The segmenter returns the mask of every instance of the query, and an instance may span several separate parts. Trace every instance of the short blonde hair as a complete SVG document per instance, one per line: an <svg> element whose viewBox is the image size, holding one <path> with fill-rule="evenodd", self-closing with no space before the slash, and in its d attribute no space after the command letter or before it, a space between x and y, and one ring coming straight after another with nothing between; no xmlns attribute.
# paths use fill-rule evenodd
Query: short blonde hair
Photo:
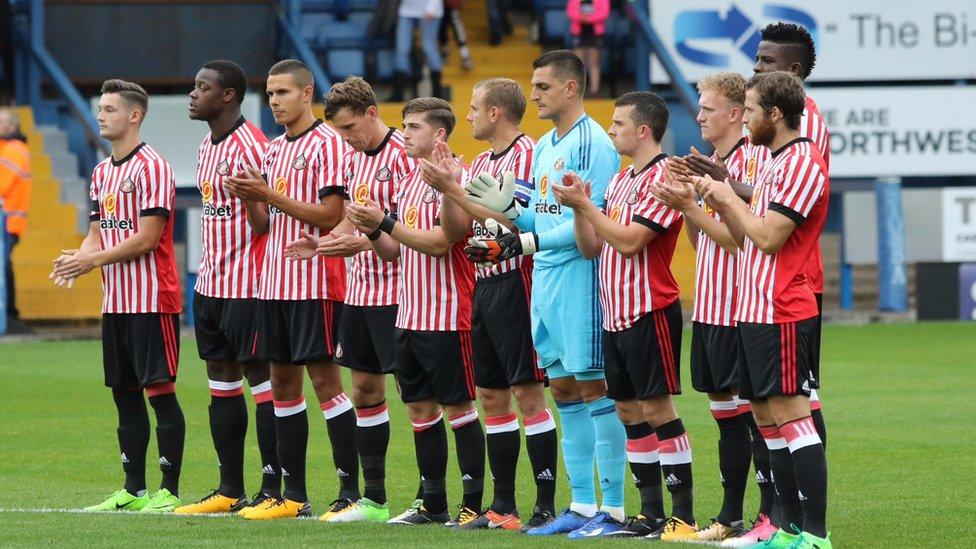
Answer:
<svg viewBox="0 0 976 549"><path fill-rule="evenodd" d="M486 109L496 107L502 110L506 118L513 124L520 124L526 110L526 98L519 85L515 80L504 78L489 78L476 83L473 89L484 89L483 101Z"/></svg>
<svg viewBox="0 0 976 549"><path fill-rule="evenodd" d="M745 100L746 85L746 81L743 76L737 73L729 72L723 72L714 74L707 75L698 82L697 86L699 93L709 90L714 90L724 97L734 105L743 105Z"/></svg>

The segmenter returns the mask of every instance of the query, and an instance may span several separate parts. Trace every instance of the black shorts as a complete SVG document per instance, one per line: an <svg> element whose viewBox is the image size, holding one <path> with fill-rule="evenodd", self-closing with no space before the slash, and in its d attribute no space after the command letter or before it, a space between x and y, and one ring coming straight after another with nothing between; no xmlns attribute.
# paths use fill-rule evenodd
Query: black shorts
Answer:
<svg viewBox="0 0 976 549"><path fill-rule="evenodd" d="M179 335L180 327L179 313L109 313L102 316L102 343L105 386L118 389L138 389L154 383L175 381L177 376L180 341Z"/></svg>
<svg viewBox="0 0 976 549"><path fill-rule="evenodd" d="M738 323L739 342L739 395L742 399L759 400L774 396L810 395L810 390L818 388L817 380L813 379L813 359L815 355L817 317L801 321L777 324Z"/></svg>
<svg viewBox="0 0 976 549"><path fill-rule="evenodd" d="M707 393L728 392L738 385L738 348L739 342L736 327L707 324L695 322L693 324L691 354L691 372L693 388L697 391Z"/></svg>
<svg viewBox="0 0 976 549"><path fill-rule="evenodd" d="M596 33L593 25L583 24L581 27L581 33L578 35L570 35L569 40L570 49L583 48L601 48L603 44L603 36Z"/></svg>
<svg viewBox="0 0 976 549"><path fill-rule="evenodd" d="M544 371L538 368L532 342L528 289L521 270L515 270L500 275L478 280L475 286L472 317L472 333L476 386L491 389L507 389L514 385L532 382L543 382L545 378Z"/></svg>
<svg viewBox="0 0 976 549"><path fill-rule="evenodd" d="M193 302L194 328L199 355L202 360L243 362L256 362L256 334L258 301L254 299L232 299L208 297L195 292Z"/></svg>
<svg viewBox="0 0 976 549"><path fill-rule="evenodd" d="M680 379L680 353L682 333L682 316L680 302L676 301L670 306L653 311L637 320L631 328L617 332L603 331L603 342L605 373L609 398L616 400L645 400L655 396L681 394Z"/></svg>
<svg viewBox="0 0 976 549"><path fill-rule="evenodd" d="M257 356L262 360L300 365L312 362L332 361L336 346L336 337L342 303L330 300L260 300L258 306Z"/></svg>
<svg viewBox="0 0 976 549"><path fill-rule="evenodd" d="M813 378L819 385L820 379L820 357L823 311L823 293L815 293L815 297L817 302L818 312L816 326L814 353L812 360L812 366Z"/></svg>
<svg viewBox="0 0 976 549"><path fill-rule="evenodd" d="M395 337L396 357L396 379L400 389L402 401L406 403L429 400L434 400L440 404L452 404L475 400L475 387L472 354L471 334L467 331L424 331L406 330L397 328Z"/></svg>
<svg viewBox="0 0 976 549"><path fill-rule="evenodd" d="M357 306L343 305L342 320L339 330L339 343L335 353L335 362L354 370L377 374L388 374L395 372L395 350L394 346L395 326L398 305L380 306Z"/></svg>

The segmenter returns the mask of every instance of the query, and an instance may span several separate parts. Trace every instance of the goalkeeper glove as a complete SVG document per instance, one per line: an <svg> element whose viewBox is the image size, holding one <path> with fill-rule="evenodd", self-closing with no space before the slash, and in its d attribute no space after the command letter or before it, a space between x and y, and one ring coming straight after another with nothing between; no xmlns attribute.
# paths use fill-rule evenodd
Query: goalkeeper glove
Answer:
<svg viewBox="0 0 976 549"><path fill-rule="evenodd" d="M505 173L500 182L487 172L483 172L479 175L471 179L465 187L469 200L496 212L502 213L510 219L515 219L519 214L515 200L516 179L514 173L510 171Z"/></svg>
<svg viewBox="0 0 976 549"><path fill-rule="evenodd" d="M534 254L538 249L537 236L533 233L513 233L493 219L488 219L485 224L486 228L493 237L489 239L481 239L473 238L469 239L465 252L469 259L481 267L499 263L516 256Z"/></svg>

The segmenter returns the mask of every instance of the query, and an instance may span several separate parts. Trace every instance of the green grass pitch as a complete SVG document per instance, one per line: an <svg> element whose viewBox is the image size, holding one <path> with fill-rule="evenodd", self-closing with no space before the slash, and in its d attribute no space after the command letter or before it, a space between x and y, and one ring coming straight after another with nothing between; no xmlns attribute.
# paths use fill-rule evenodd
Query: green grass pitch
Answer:
<svg viewBox="0 0 976 549"><path fill-rule="evenodd" d="M830 481L828 521L836 547L976 547L976 531L971 526L976 478L976 433L972 392L976 378L976 326L962 323L921 323L899 325L827 326L823 338L823 403L828 424ZM100 515L41 510L78 508L99 501L122 484L115 433L115 413L108 390L102 387L100 343L94 341L0 343L0 543L4 546L49 545L95 546L282 545L413 546L424 544L459 546L518 546L569 542L564 540L528 538L507 532L452 532L439 527L413 529L380 525L329 525L315 521L247 522L241 519L124 514ZM181 492L185 502L197 498L216 485L217 475L207 417L208 392L204 369L191 339L184 339L178 393L188 423ZM703 524L718 512L721 496L716 449L717 431L703 396L690 390L686 331L682 368L687 392L676 400L693 444L697 519ZM417 483L412 433L391 385L392 439L388 465L388 490L393 514L411 503ZM323 418L310 406L309 491L316 511L320 513L338 492ZM523 444L518 485L520 510L528 517L534 492ZM249 492L258 487L259 469L252 425L247 454ZM453 452L448 470L451 505L459 503L460 487ZM558 505L566 505L568 496L564 470L559 473ZM756 487L750 484L746 504L747 516L756 512ZM628 512L637 507L635 489L627 487ZM159 480L158 468L150 466L148 479L151 487ZM155 442L150 445L148 462L155 463ZM617 540L618 545L643 543L635 540Z"/></svg>

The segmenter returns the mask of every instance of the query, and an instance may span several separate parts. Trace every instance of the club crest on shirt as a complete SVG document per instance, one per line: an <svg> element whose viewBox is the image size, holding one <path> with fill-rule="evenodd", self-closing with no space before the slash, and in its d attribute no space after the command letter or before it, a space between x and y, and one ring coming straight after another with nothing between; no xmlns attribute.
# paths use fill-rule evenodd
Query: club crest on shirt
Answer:
<svg viewBox="0 0 976 549"><path fill-rule="evenodd" d="M116 198L115 194L109 193L103 200L103 206L106 212L111 215L114 215L116 211Z"/></svg>
<svg viewBox="0 0 976 549"><path fill-rule="evenodd" d="M203 202L208 203L212 202L213 194L213 187L209 180L205 180L201 186L201 194Z"/></svg>
<svg viewBox="0 0 976 549"><path fill-rule="evenodd" d="M549 188L549 184L548 175L543 175L540 182L539 188L541 196L546 196Z"/></svg>
<svg viewBox="0 0 976 549"><path fill-rule="evenodd" d="M565 166L565 161L563 157L559 157L554 163L552 168L556 171L562 171Z"/></svg>
<svg viewBox="0 0 976 549"><path fill-rule="evenodd" d="M411 228L416 228L419 215L418 210L416 206L410 206L406 212L405 221L406 225Z"/></svg>
<svg viewBox="0 0 976 549"><path fill-rule="evenodd" d="M296 157L293 161L291 165L293 169L298 170L303 170L306 168L307 162L304 154L300 154L300 155Z"/></svg>
<svg viewBox="0 0 976 549"><path fill-rule="evenodd" d="M354 194L354 199L356 203L361 204L365 204L369 196L369 190L368 186L365 182L361 182L356 188Z"/></svg>
<svg viewBox="0 0 976 549"><path fill-rule="evenodd" d="M392 173L389 167L385 166L376 172L376 180L380 182L384 182L389 181L392 177Z"/></svg>
<svg viewBox="0 0 976 549"><path fill-rule="evenodd" d="M428 204L432 203L436 200L437 196L437 191L432 188L428 188L424 193L422 197L422 201Z"/></svg>
<svg viewBox="0 0 976 549"><path fill-rule="evenodd" d="M625 201L627 205L635 205L638 200L638 189L634 188L628 195Z"/></svg>
<svg viewBox="0 0 976 549"><path fill-rule="evenodd" d="M230 166L228 160L223 160L217 165L216 170L216 174L223 176L228 176L230 173Z"/></svg>
<svg viewBox="0 0 976 549"><path fill-rule="evenodd" d="M615 223L619 221L621 216L621 209L619 206L612 208L612 209L609 217L611 221L615 222Z"/></svg>
<svg viewBox="0 0 976 549"><path fill-rule="evenodd" d="M287 186L287 180L283 177L278 177L275 181L274 190L280 194L284 194L286 190Z"/></svg>
<svg viewBox="0 0 976 549"><path fill-rule="evenodd" d="M134 183L130 177L127 177L120 186L120 191L126 193L130 193L134 191Z"/></svg>

